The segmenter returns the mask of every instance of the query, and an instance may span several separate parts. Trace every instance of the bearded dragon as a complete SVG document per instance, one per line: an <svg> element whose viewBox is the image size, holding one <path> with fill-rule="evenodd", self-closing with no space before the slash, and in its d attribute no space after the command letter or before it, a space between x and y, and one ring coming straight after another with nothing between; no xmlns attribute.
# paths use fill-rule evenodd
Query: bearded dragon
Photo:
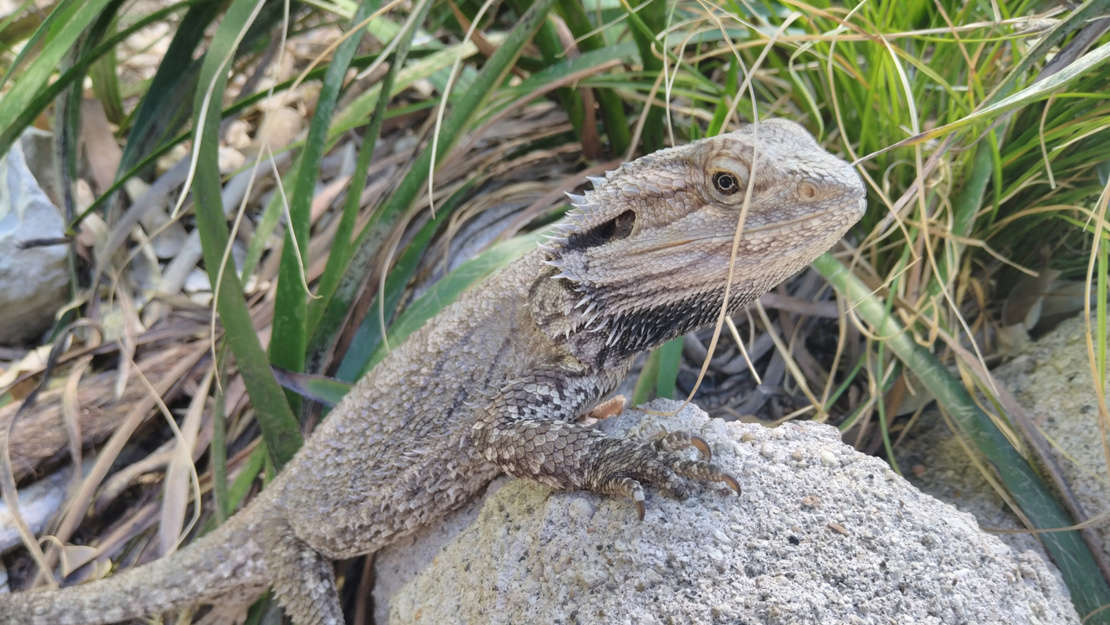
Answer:
<svg viewBox="0 0 1110 625"><path fill-rule="evenodd" d="M774 119L646 156L592 180L594 190L569 197L573 206L551 240L468 291L394 351L348 393L269 487L226 523L178 553L100 581L68 588L0 596L0 624L106 624L201 603L241 602L269 589L297 625L343 624L332 561L373 552L458 509L502 472L556 489L582 489L630 499L643 520L645 482L682 498L688 479L721 482L739 493L740 485L711 462L705 442L680 430L653 441L614 439L576 421L603 400L626 375L636 354L716 320L727 297L726 311L735 311L799 270L837 242L865 211L865 188L852 166L825 151L798 123ZM702 453L697 460L675 453L692 445Z"/></svg>

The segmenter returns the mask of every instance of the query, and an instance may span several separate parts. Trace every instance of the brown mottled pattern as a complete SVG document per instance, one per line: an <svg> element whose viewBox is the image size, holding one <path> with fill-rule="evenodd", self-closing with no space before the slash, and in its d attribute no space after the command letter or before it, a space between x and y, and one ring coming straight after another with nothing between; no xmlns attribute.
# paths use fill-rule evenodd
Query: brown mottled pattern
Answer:
<svg viewBox="0 0 1110 625"><path fill-rule="evenodd" d="M723 298L735 230L749 180L753 190L735 266L729 309L748 303L831 247L864 212L864 186L849 165L824 151L801 126L782 120L768 120L732 133L657 152L594 180L595 190L571 198L575 206L554 240L471 290L415 334L353 388L270 487L254 503L215 532L173 556L100 582L57 591L0 596L0 623L83 624L112 622L233 596L238 602L271 586L288 613L300 625L337 624L343 622L330 560L371 552L436 520L465 503L501 471L562 489L585 489L630 498L643 516L643 483L654 484L682 497L686 478L738 483L707 460L686 460L673 452L692 445L706 452L703 442L680 431L656 441L615 440L575 421L613 390L639 352L716 319Z"/></svg>

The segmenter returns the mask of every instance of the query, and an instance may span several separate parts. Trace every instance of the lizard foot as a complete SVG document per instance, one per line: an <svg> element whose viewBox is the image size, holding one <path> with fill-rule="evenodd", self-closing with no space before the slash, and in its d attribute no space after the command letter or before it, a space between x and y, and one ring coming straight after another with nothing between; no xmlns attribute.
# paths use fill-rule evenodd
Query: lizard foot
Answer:
<svg viewBox="0 0 1110 625"><path fill-rule="evenodd" d="M645 514L644 493L641 482L653 483L681 500L689 494L684 478L725 483L739 495L742 491L737 480L710 461L711 454L706 441L683 431L676 431L648 443L618 439L599 440L596 458L589 470L587 488L596 492L629 498L636 504L639 518L643 520ZM704 459L688 460L676 452L694 446Z"/></svg>

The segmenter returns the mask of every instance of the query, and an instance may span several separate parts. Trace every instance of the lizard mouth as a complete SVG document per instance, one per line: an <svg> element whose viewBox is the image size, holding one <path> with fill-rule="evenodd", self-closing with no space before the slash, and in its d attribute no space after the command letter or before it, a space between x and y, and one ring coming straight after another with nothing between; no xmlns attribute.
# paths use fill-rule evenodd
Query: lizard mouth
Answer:
<svg viewBox="0 0 1110 625"><path fill-rule="evenodd" d="M696 243L715 243L732 242L735 233L697 237L690 237L655 243L637 248L638 253L654 252L673 248L677 248ZM748 236L768 232L773 232L792 225L804 223L834 211L825 211L820 213L803 217L789 221L778 222L744 229L743 234ZM605 227L609 222L597 228Z"/></svg>
<svg viewBox="0 0 1110 625"><path fill-rule="evenodd" d="M636 219L636 213L631 210L627 210L612 219L604 222L584 232L571 234L563 248L568 251L582 250L625 239L632 234Z"/></svg>
<svg viewBox="0 0 1110 625"><path fill-rule="evenodd" d="M744 228L742 235L752 235L780 230L788 227L806 223L820 218L837 211L834 209L806 215L792 220L774 222L758 226ZM703 237L689 240L688 242L702 242L707 241L712 242L731 241L736 233L729 233L720 235Z"/></svg>

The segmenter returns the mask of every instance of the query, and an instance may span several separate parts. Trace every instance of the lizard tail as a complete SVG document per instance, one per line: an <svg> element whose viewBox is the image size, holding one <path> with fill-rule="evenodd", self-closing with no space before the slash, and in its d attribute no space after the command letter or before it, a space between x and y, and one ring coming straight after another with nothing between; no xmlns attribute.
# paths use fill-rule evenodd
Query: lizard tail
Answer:
<svg viewBox="0 0 1110 625"><path fill-rule="evenodd" d="M56 590L38 590L0 596L0 625L91 625L111 623L162 613L197 603L208 603L221 598L244 602L262 593L268 585L258 521L244 518L256 515L238 514L220 527L179 552L103 580Z"/></svg>

